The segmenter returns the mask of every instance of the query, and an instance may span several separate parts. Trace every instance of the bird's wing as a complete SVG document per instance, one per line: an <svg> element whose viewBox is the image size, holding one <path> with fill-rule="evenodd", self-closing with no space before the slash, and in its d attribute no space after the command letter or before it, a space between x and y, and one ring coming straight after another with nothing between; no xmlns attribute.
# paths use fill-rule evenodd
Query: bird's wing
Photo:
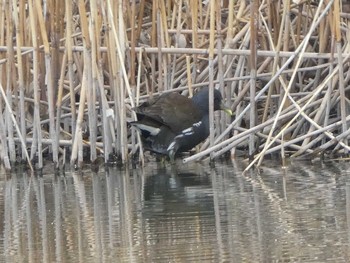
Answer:
<svg viewBox="0 0 350 263"><path fill-rule="evenodd" d="M176 134L187 128L191 127L193 123L197 122L202 118L198 110L190 99L177 93L169 93L161 96L156 100L151 103L148 103L143 106L140 106L136 111L137 113L148 117L153 119L166 125Z"/></svg>

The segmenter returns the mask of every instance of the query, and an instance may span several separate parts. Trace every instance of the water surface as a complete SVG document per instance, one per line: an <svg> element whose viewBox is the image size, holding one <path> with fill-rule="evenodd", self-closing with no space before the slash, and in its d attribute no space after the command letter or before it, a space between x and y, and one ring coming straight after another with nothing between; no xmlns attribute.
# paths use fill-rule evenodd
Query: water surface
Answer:
<svg viewBox="0 0 350 263"><path fill-rule="evenodd" d="M242 161L219 163L213 168L204 163L178 165L176 169L151 162L144 169L124 170L112 167L101 168L99 172L93 172L89 169L81 171L70 171L57 176L48 169L40 176L31 177L19 170L10 174L0 173L0 262L200 262L349 262L350 255L350 163L320 163L292 162L285 168L271 161L266 161L260 172L253 171L243 176L242 171L247 164Z"/></svg>

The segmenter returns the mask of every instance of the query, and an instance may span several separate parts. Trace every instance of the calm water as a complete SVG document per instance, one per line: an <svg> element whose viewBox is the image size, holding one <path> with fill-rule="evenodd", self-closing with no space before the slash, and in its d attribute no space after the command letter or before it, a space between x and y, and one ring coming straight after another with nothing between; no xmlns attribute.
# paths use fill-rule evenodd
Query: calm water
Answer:
<svg viewBox="0 0 350 263"><path fill-rule="evenodd" d="M203 163L178 166L177 170L158 166L153 162L143 170L121 170L117 168L103 168L97 174L87 170L80 172L67 172L63 175L55 175L47 170L43 176L28 177L23 171L6 175L0 172L0 262L201 262L350 262L350 163L309 163L293 162L284 169L278 164L266 161L259 174L252 172L246 175L241 174L246 164L238 161L233 163L217 164L214 169Z"/></svg>

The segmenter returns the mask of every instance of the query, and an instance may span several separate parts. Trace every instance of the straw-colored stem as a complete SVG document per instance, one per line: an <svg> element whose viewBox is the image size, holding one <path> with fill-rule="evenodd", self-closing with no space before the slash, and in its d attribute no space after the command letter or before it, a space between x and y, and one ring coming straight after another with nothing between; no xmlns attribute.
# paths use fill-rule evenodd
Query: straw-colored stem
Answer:
<svg viewBox="0 0 350 263"><path fill-rule="evenodd" d="M251 51L250 58L250 77L251 75L250 84L250 105L249 124L250 128L254 127L256 123L256 105L255 101L256 87L257 63L257 48L258 20L257 22L258 16L258 4L259 0L251 0L250 7L251 11L250 24L250 53ZM252 157L255 151L255 137L252 133L249 138L249 156Z"/></svg>
<svg viewBox="0 0 350 263"><path fill-rule="evenodd" d="M7 38L7 45L8 49L7 54L8 62L6 65L6 94L9 107L6 107L5 113L6 123L8 123L7 127L8 143L7 141L9 153L10 160L13 164L16 159L16 154L15 145L13 139L14 136L13 131L14 133L13 125L10 125L11 121L11 114L9 109L13 107L12 96L11 97L12 91L12 86L16 83L13 77L16 74L13 72L14 66L14 58L13 43L11 38ZM6 26L6 30L8 34L13 35L13 31L12 20L9 16L11 14L12 6L12 1L7 6L8 10L6 18L7 23ZM16 91L17 89L13 90Z"/></svg>
<svg viewBox="0 0 350 263"><path fill-rule="evenodd" d="M214 110L213 112L214 106L213 102L214 92L214 82L213 84L214 76L214 44L215 24L216 18L215 20L215 15L220 15L216 13L216 6L215 1L210 1L210 26L209 47L209 59L208 63L209 71L209 125L210 123L209 128L210 132L209 139L210 146L214 146ZM212 154L211 157L212 159Z"/></svg>
<svg viewBox="0 0 350 263"><path fill-rule="evenodd" d="M42 145L41 141L42 137L42 133L40 123L40 103L39 80L39 53L38 49L39 47L37 35L37 24L35 10L33 1L30 1L29 6L29 11L30 25L31 31L33 38L33 48L34 46L33 55L33 80L34 102L34 114L33 141L31 149L31 158L34 158L35 154L38 158L38 167L40 170L43 166Z"/></svg>

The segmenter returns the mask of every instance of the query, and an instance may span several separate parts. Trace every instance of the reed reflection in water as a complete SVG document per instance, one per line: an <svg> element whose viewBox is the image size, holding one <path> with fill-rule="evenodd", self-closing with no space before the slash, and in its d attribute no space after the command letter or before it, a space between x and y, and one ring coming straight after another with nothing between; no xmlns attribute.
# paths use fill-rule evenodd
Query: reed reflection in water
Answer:
<svg viewBox="0 0 350 263"><path fill-rule="evenodd" d="M1 173L0 186L0 262L144 262L227 261L242 262L301 261L321 262L325 261L346 262L350 259L350 180L349 165L342 163L334 163L311 165L303 163L292 163L285 169L269 161L259 174L253 173L243 175L240 163L218 164L213 169L204 163L175 168L158 167L154 162L144 169L124 170L108 167L97 173L86 170L58 176L48 172L41 176L30 177L24 172L19 171L6 176Z"/></svg>

